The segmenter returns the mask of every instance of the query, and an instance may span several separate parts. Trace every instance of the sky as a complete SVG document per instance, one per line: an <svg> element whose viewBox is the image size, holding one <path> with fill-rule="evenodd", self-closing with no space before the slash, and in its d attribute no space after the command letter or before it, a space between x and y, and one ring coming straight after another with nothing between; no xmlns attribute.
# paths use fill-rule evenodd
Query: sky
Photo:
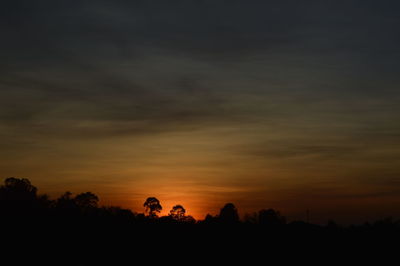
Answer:
<svg viewBox="0 0 400 266"><path fill-rule="evenodd" d="M331 219L344 223L357 223L389 216L400 217L400 2L392 0L301 1L221 0L49 1L6 1L2 2L0 15L0 178L19 177L29 178L39 191L57 197L67 190L76 193L91 191L97 194L104 205L118 205L142 213L146 197L153 196L160 200L166 215L174 204L181 204L198 220L208 213L217 214L224 203L233 202L242 215L266 208L277 209L290 220L305 219L308 208L311 222L323 223Z"/></svg>

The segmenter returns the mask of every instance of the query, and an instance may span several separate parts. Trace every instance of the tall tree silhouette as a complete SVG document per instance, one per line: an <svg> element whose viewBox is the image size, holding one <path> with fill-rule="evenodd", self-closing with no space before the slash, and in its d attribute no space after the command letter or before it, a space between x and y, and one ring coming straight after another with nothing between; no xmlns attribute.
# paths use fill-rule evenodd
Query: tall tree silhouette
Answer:
<svg viewBox="0 0 400 266"><path fill-rule="evenodd" d="M170 214L169 215L175 220L180 221L184 221L185 219L185 215L186 211L182 205L176 205L170 210Z"/></svg>
<svg viewBox="0 0 400 266"><path fill-rule="evenodd" d="M162 209L162 207L158 199L154 197L151 197L147 198L143 205L145 207L146 213L147 213L149 217L153 218L157 217L160 212Z"/></svg>
<svg viewBox="0 0 400 266"><path fill-rule="evenodd" d="M233 203L227 203L220 211L219 218L221 222L226 223L235 223L239 222L239 217L238 212L236 208Z"/></svg>

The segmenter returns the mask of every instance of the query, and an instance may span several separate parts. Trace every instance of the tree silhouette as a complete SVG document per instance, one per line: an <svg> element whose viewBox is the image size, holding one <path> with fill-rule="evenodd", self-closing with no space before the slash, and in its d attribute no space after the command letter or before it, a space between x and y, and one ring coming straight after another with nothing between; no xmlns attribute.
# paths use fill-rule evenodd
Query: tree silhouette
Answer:
<svg viewBox="0 0 400 266"><path fill-rule="evenodd" d="M170 214L169 215L175 220L180 221L184 221L185 219L185 215L186 211L182 205L176 205L170 210Z"/></svg>
<svg viewBox="0 0 400 266"><path fill-rule="evenodd" d="M152 218L158 217L157 216L157 215L162 209L162 207L158 199L154 197L150 197L148 198L147 198L143 205L145 208L147 214L148 212L148 216Z"/></svg>
<svg viewBox="0 0 400 266"><path fill-rule="evenodd" d="M83 208L81 209L93 208L97 207L99 199L96 195L90 192L86 192L77 195L74 200L78 207Z"/></svg>
<svg viewBox="0 0 400 266"><path fill-rule="evenodd" d="M4 183L5 184L0 187L0 199L3 200L10 200L27 201L31 201L36 199L37 188L32 185L31 184L29 180L24 178L21 179L17 178L11 177L6 179L5 179Z"/></svg>
<svg viewBox="0 0 400 266"><path fill-rule="evenodd" d="M50 200L49 196L46 194L42 194L44 195L38 195L37 197L37 201L40 206L40 207L49 209L53 207L54 205L54 201Z"/></svg>
<svg viewBox="0 0 400 266"><path fill-rule="evenodd" d="M72 198L72 193L68 191L67 191L56 200L55 205L57 212L61 214L62 215L68 215L75 214L79 209L77 204L76 203L74 198Z"/></svg>
<svg viewBox="0 0 400 266"><path fill-rule="evenodd" d="M227 203L220 211L219 218L221 222L226 223L235 223L239 222L239 217L238 212L236 208L233 203Z"/></svg>
<svg viewBox="0 0 400 266"><path fill-rule="evenodd" d="M72 197L72 193L68 191L67 191L59 197L56 201L56 206L58 207L62 207L68 205L75 205L75 202L73 198Z"/></svg>
<svg viewBox="0 0 400 266"><path fill-rule="evenodd" d="M207 214L204 219L203 222L207 224L211 224L216 222L217 218L211 215L212 214Z"/></svg>
<svg viewBox="0 0 400 266"><path fill-rule="evenodd" d="M259 223L265 225L271 226L275 226L282 225L286 223L286 218L282 216L281 215L279 211L275 211L274 209L269 209L265 210L265 209L259 211Z"/></svg>
<svg viewBox="0 0 400 266"><path fill-rule="evenodd" d="M26 215L31 214L34 209L39 206L39 202L37 200L37 189L31 184L29 180L24 178L21 179L17 178L11 177L4 180L4 185L0 186L0 208L5 214L14 215Z"/></svg>
<svg viewBox="0 0 400 266"><path fill-rule="evenodd" d="M184 220L185 222L190 224L194 224L196 223L196 219L190 215L186 216L185 215Z"/></svg>

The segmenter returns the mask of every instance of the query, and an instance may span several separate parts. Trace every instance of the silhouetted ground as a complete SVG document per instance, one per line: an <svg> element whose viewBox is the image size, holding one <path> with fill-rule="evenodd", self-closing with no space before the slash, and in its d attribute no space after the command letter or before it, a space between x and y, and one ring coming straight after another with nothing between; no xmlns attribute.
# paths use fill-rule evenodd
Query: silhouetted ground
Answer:
<svg viewBox="0 0 400 266"><path fill-rule="evenodd" d="M323 265L333 263L360 265L364 261L372 262L378 259L376 263L380 265L386 265L389 259L396 259L399 246L400 227L398 222L389 219L370 224L348 227L341 227L332 222L325 227L301 222L286 223L284 217L272 209L260 211L252 221L240 221L237 211L233 204L226 204L217 217L209 216L202 222L186 216L183 206L177 205L171 211L171 215L158 218L157 213L162 205L154 197L146 200L147 215L134 213L117 207L97 207L98 197L91 193L83 193L73 197L71 193L66 193L56 200L50 200L46 197L37 195L36 190L27 179L6 179L5 184L0 188L1 234L3 265L116 265L171 264L175 265L192 264L228 265L233 263L247 265L259 264L266 265L270 264L303 263Z"/></svg>

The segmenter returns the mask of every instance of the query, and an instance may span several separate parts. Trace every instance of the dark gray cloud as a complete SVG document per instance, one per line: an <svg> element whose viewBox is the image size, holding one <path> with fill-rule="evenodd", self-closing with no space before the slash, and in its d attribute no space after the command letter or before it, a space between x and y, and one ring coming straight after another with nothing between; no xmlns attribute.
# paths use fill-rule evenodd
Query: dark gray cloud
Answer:
<svg viewBox="0 0 400 266"><path fill-rule="evenodd" d="M178 52L208 56L222 56L226 59L240 57L247 54L276 52L277 47L287 52L320 53L334 53L353 52L386 55L397 48L398 37L394 26L399 24L397 14L393 11L400 6L396 1L386 1L379 3L372 1L309 1L304 2L294 1L253 1L249 3L245 1L168 1L152 1L78 1L38 1L14 1L4 5L2 17L4 38L3 47L9 49L9 55L18 56L22 59L49 60L54 56L68 58L70 54L81 55L87 53L121 57L140 55L140 47L160 47Z"/></svg>
<svg viewBox="0 0 400 266"><path fill-rule="evenodd" d="M340 113L346 124L361 119L360 127L389 115L392 120L399 116L398 107L386 105L398 100L399 37L397 33L400 22L396 11L400 5L395 1L317 1L197 1L174 0L170 1L46 1L5 1L1 10L0 77L0 123L19 131L26 129L42 134L47 131L59 134L70 131L72 135L97 134L101 136L189 129L224 123L233 124L266 120L270 123L295 123L305 117L318 122L320 127L326 127L329 121L340 124ZM380 134L383 128L394 136L398 135L398 129L385 120L370 126ZM309 144L301 144L288 152L302 152L304 147L317 147ZM371 105L369 99L381 98L380 103ZM376 118L370 115L375 110Z"/></svg>

